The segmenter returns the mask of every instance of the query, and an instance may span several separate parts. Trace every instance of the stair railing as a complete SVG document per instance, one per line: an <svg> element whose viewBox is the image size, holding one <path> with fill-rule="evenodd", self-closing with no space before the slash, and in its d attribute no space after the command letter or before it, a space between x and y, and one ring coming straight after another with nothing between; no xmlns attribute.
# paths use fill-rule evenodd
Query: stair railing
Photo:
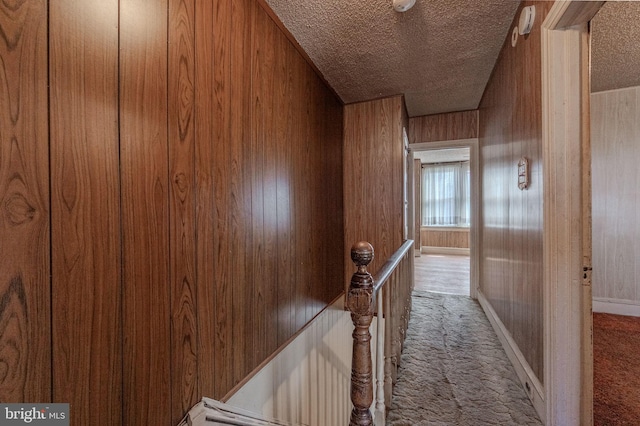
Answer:
<svg viewBox="0 0 640 426"><path fill-rule="evenodd" d="M373 425L373 416L370 410L374 397L373 374L373 363L371 353L371 335L369 331L374 315L377 315L376 345L376 425L383 425L386 412L386 405L390 405L392 388L397 378L397 370L411 311L411 292L413 288L413 240L407 240L385 263L374 278L366 269L374 256L374 248L368 242L358 242L351 248L351 257L358 270L352 276L347 299L347 307L350 311L354 327L351 384L351 398L353 405L349 426L366 426Z"/></svg>

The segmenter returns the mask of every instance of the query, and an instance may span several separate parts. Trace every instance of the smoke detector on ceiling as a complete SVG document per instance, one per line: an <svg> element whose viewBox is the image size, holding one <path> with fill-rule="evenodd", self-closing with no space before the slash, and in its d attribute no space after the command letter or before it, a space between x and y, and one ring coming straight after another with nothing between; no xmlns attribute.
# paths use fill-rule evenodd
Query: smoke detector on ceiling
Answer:
<svg viewBox="0 0 640 426"><path fill-rule="evenodd" d="M394 10L398 12L405 12L415 5L416 0L392 0Z"/></svg>

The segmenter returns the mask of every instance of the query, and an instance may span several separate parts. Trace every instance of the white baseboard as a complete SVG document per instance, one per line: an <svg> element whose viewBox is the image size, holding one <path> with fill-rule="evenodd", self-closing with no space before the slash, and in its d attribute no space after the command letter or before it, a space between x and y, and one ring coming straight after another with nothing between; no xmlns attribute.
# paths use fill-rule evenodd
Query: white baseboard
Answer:
<svg viewBox="0 0 640 426"><path fill-rule="evenodd" d="M539 416L543 423L545 423L546 411L544 396L544 388L530 367L524 356L488 301L487 301L482 292L478 289L478 300L500 341L519 378L526 393L530 399Z"/></svg>
<svg viewBox="0 0 640 426"><path fill-rule="evenodd" d="M431 254L454 255L463 255L470 256L470 248L440 247L422 246L420 251L425 254Z"/></svg>
<svg viewBox="0 0 640 426"><path fill-rule="evenodd" d="M640 317L640 301L636 301L620 299L600 298L593 297L593 312L630 316Z"/></svg>

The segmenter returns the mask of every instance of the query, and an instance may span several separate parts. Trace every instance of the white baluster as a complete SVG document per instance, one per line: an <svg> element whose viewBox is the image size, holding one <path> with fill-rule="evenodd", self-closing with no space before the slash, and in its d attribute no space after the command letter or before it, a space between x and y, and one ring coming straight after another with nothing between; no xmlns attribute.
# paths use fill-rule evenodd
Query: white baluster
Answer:
<svg viewBox="0 0 640 426"><path fill-rule="evenodd" d="M385 350L385 330L383 304L384 299L383 294L387 289L381 288L377 297L377 327L376 350L376 401L374 422L376 426L384 426L385 424L386 411L385 404Z"/></svg>

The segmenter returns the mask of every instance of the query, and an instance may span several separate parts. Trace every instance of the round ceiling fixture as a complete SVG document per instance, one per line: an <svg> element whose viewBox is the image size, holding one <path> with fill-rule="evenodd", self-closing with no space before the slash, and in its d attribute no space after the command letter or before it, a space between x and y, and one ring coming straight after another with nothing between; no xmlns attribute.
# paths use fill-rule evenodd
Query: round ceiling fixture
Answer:
<svg viewBox="0 0 640 426"><path fill-rule="evenodd" d="M415 5L416 0L392 0L393 2L393 7L395 11L400 12L405 12Z"/></svg>

